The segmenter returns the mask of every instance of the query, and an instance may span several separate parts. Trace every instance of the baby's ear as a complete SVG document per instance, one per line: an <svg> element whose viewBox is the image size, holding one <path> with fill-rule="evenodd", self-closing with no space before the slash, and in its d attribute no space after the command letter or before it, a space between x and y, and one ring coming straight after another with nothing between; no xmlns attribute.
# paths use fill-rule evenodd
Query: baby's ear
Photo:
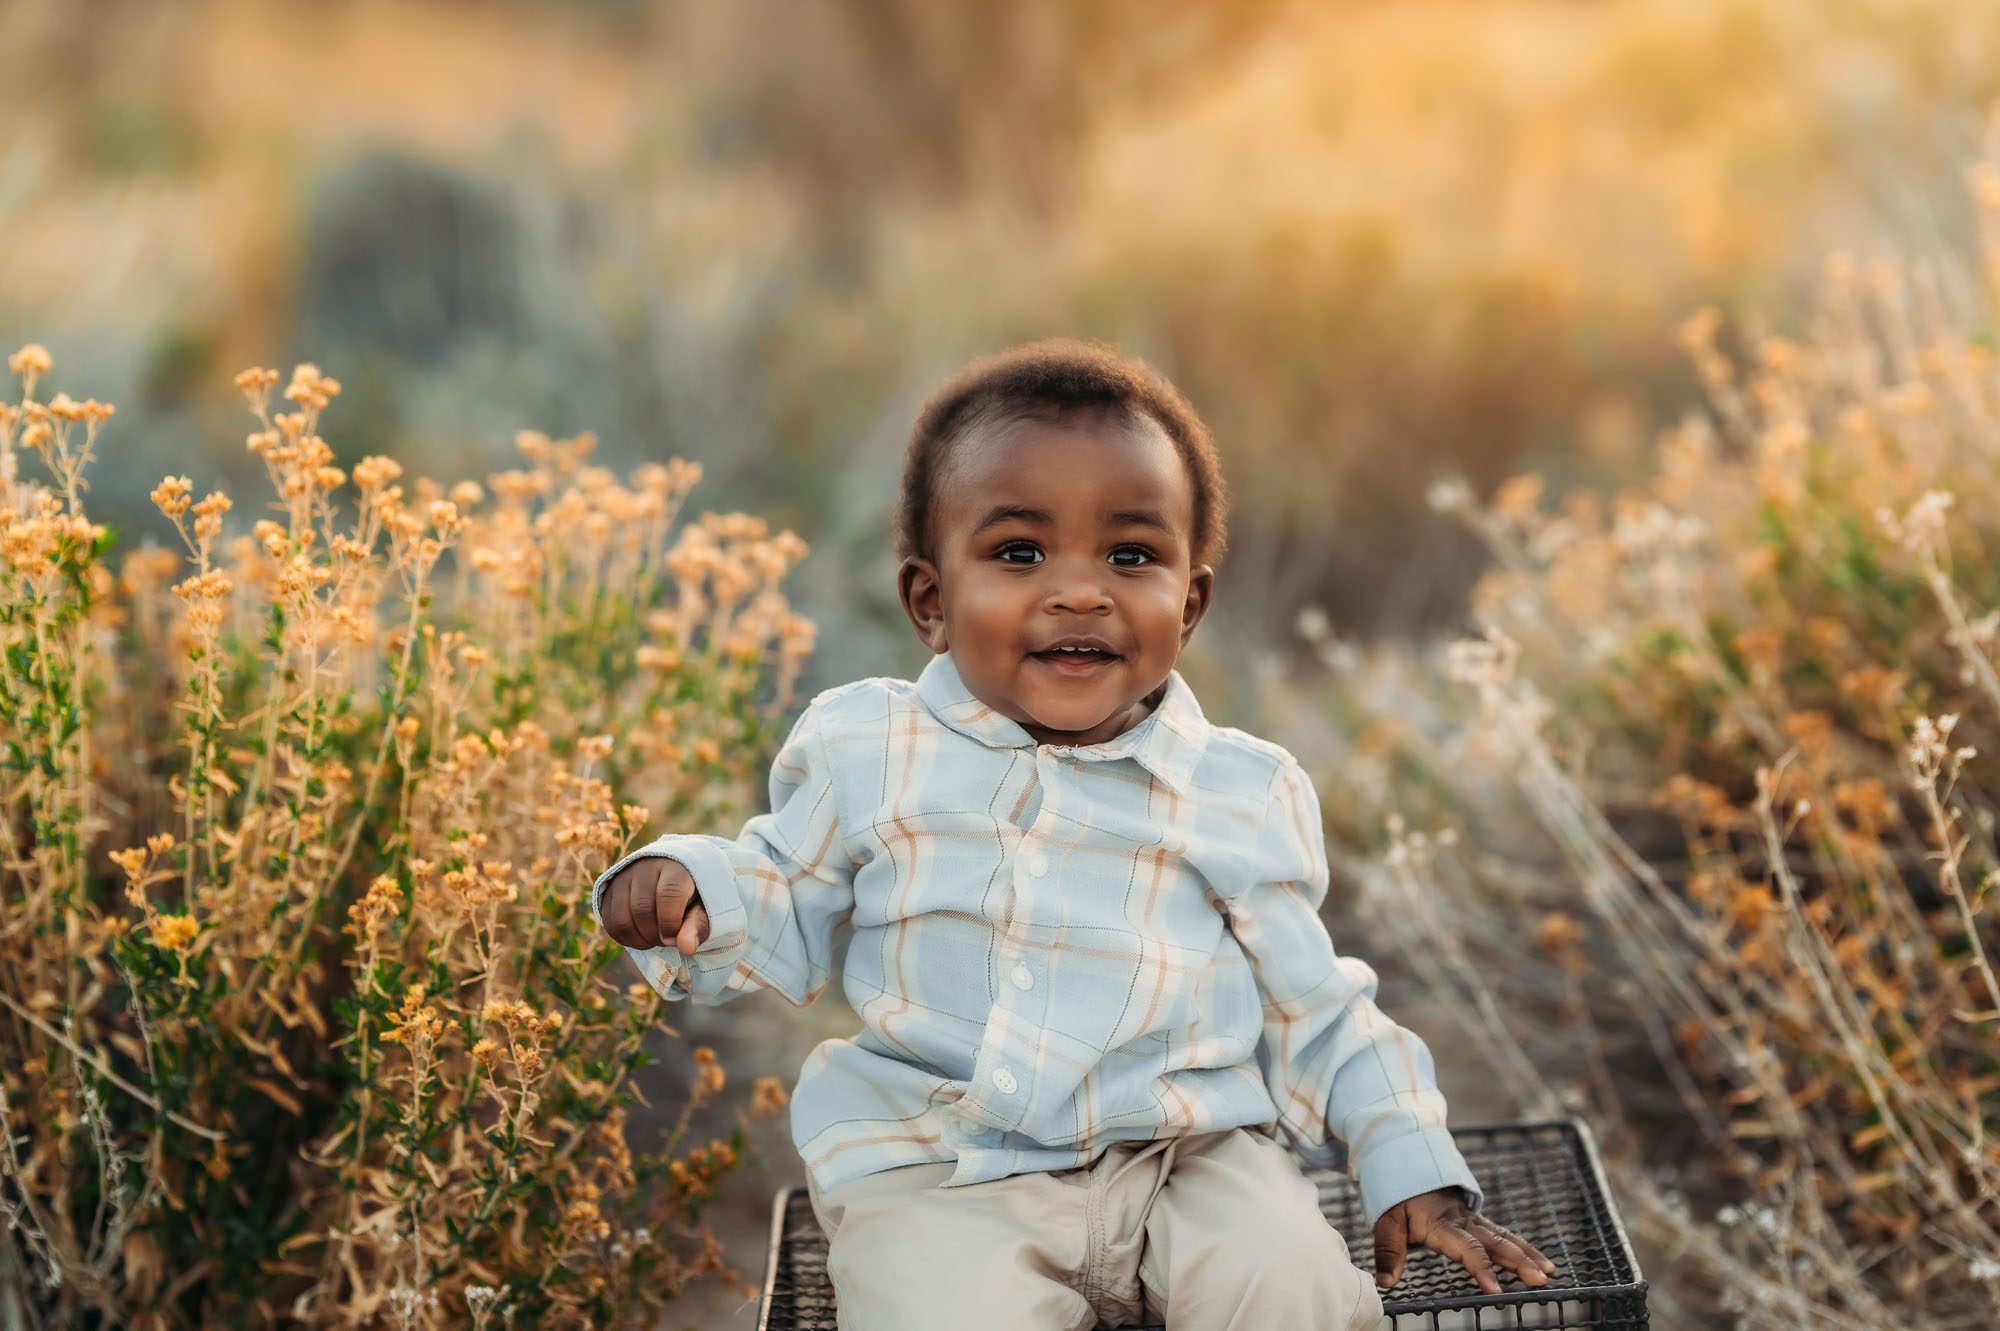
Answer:
<svg viewBox="0 0 2000 1331"><path fill-rule="evenodd" d="M1208 609L1213 596L1214 576L1212 566L1205 564L1195 566L1191 569L1187 597L1183 606L1181 641L1184 648Z"/></svg>
<svg viewBox="0 0 2000 1331"><path fill-rule="evenodd" d="M919 638L936 654L947 650L948 643L941 603L941 581L934 565L920 556L910 556L903 560L898 573L899 597L904 610Z"/></svg>

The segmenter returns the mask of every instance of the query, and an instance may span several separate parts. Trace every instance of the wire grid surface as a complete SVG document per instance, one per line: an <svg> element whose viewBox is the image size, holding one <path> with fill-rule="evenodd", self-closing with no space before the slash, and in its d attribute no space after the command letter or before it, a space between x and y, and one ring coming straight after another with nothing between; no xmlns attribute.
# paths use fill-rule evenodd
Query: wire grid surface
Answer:
<svg viewBox="0 0 2000 1331"><path fill-rule="evenodd" d="M1646 1287L1607 1189L1593 1139L1580 1119L1459 1127L1452 1134L1485 1192L1485 1214L1535 1245L1559 1267L1548 1285L1531 1289L1504 1271L1502 1293L1481 1295L1469 1271L1427 1249L1411 1248L1400 1284L1384 1294L1385 1325L1401 1331L1637 1331L1647 1327ZM827 1243L802 1186L781 1190L774 1206L771 1250L764 1285L760 1331L836 1331L835 1298L827 1273ZM1372 1243L1353 1183L1339 1170L1300 1165L1318 1187L1322 1212L1341 1231L1354 1258L1372 1257ZM950 1310L940 1308L937 1323L950 1325Z"/></svg>

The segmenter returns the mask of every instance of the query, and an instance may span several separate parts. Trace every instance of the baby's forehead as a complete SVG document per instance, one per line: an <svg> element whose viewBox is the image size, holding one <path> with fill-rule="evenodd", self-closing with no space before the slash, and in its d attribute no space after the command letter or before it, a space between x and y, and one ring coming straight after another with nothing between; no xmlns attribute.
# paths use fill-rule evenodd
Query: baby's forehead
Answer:
<svg viewBox="0 0 2000 1331"><path fill-rule="evenodd" d="M944 530L959 531L986 523L996 510L1029 510L1026 516L1051 516L1051 510L1095 514L1103 521L1124 521L1136 515L1152 515L1185 537L1193 523L1193 488L1187 467L1172 441L1148 415L1120 419L1099 413L1095 417L1015 420L973 430L956 440L938 476L937 515Z"/></svg>

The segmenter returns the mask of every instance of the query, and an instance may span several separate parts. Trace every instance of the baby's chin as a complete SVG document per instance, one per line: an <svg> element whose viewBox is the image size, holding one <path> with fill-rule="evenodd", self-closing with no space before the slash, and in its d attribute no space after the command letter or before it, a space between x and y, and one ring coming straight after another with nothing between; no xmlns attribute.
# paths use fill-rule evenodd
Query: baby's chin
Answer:
<svg viewBox="0 0 2000 1331"><path fill-rule="evenodd" d="M1032 690L1019 699L1026 714L1027 724L1045 731L1081 736L1108 724L1116 717L1129 711L1137 700L1101 686L1090 690L1076 689L1072 696L1061 696L1051 689ZM1051 742L1079 742L1065 739Z"/></svg>

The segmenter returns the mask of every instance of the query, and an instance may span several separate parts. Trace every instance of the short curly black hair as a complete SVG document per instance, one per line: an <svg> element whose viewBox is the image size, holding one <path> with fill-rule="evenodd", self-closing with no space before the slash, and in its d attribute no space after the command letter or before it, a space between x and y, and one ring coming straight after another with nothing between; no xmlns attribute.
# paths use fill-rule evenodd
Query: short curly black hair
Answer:
<svg viewBox="0 0 2000 1331"><path fill-rule="evenodd" d="M1023 420L1063 423L1100 416L1132 424L1142 415L1156 422L1180 454L1192 484L1194 516L1190 564L1213 563L1225 549L1227 492L1210 431L1184 395L1156 368L1107 344L1068 338L1051 338L1021 344L965 364L924 402L914 424L906 451L895 521L895 541L898 560L916 556L935 562L931 515L937 477L952 445L975 430Z"/></svg>

